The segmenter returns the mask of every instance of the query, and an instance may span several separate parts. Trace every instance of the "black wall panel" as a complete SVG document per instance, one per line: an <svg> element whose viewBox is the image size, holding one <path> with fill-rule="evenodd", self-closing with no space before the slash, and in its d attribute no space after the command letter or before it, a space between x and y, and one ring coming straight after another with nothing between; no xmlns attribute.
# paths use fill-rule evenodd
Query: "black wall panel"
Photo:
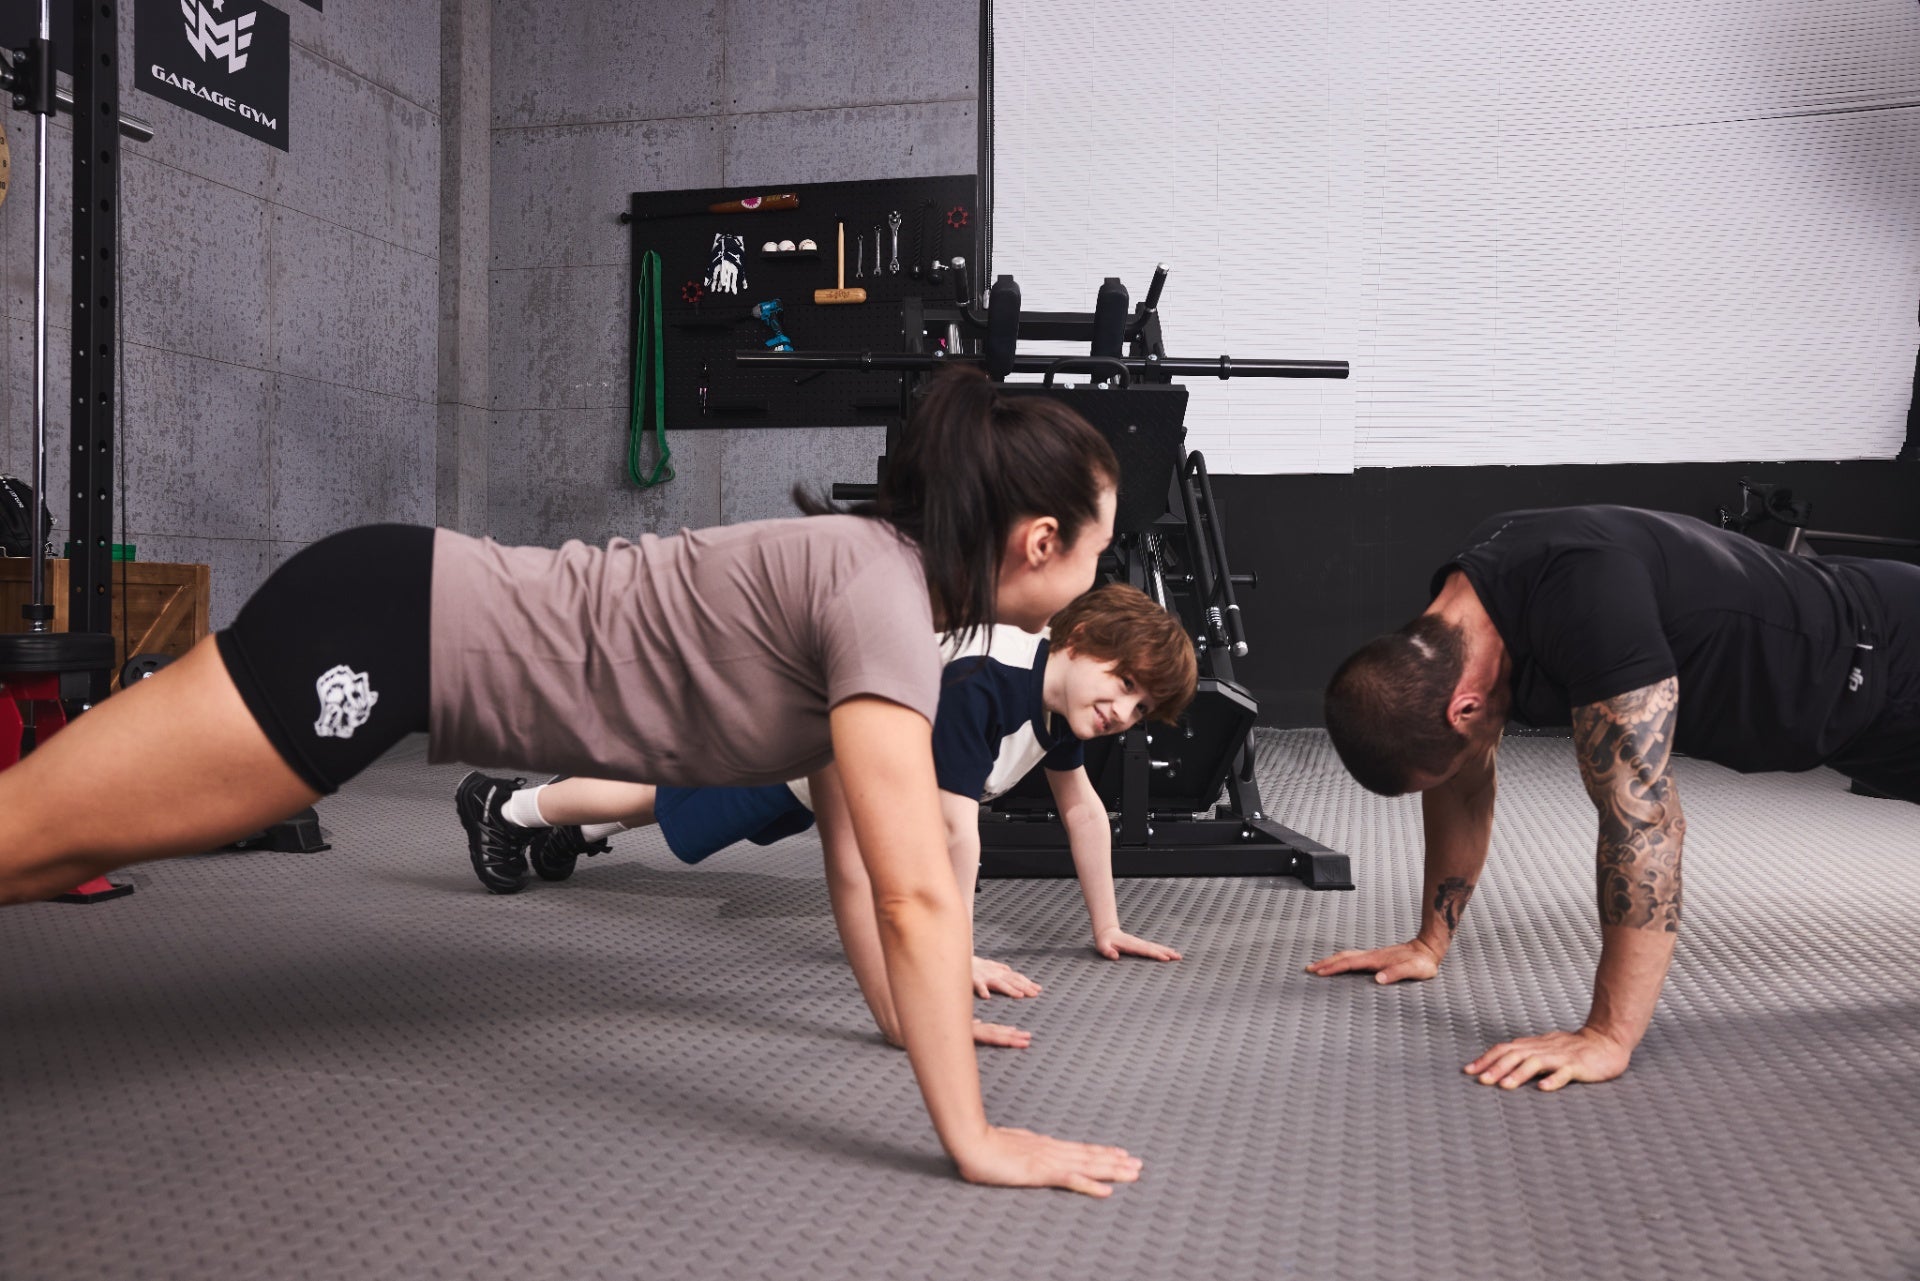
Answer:
<svg viewBox="0 0 1920 1281"><path fill-rule="evenodd" d="M1233 569L1260 573L1260 587L1238 591L1252 650L1235 668L1260 699L1262 724L1285 727L1318 725L1323 682L1347 653L1370 637L1397 626L1425 607L1428 577L1479 520L1500 510L1604 501L1681 512L1713 521L1720 506L1739 507L1741 477L1786 485L1813 503L1813 526L1920 539L1920 463L1873 461L1838 462L1370 469L1342 475L1214 475L1213 483L1225 516Z"/></svg>

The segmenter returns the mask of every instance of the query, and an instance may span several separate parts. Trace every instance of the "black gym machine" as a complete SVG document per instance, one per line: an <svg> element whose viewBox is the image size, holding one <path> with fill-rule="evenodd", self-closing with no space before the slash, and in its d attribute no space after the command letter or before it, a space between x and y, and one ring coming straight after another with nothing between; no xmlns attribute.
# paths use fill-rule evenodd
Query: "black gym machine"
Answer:
<svg viewBox="0 0 1920 1281"><path fill-rule="evenodd" d="M739 353L735 360L745 366L897 373L901 383L901 412L887 432L890 453L908 422L918 382L948 363L978 364L998 382L1013 374L1041 374L1042 382L1006 384L1009 394L1051 396L1069 404L1107 437L1122 465L1113 544L1101 567L1105 579L1133 584L1182 619L1196 646L1200 675L1196 699L1179 727L1138 728L1087 744L1087 772L1114 816L1113 871L1121 877L1257 875L1296 877L1312 889L1353 889L1348 858L1277 822L1268 815L1253 770L1257 699L1235 679L1233 661L1250 650L1236 588L1258 586L1257 573L1235 573L1228 561L1225 528L1201 452L1185 452L1187 389L1174 380L1191 377L1346 378L1346 361L1169 357L1165 350L1158 307L1169 269L1158 266L1144 300L1132 308L1122 281L1108 277L1091 312L1022 312L1020 290L1012 276L1000 275L979 306L964 258L951 262L952 300L903 299L900 351ZM1064 830L1043 782L1031 777L981 814L983 877L1061 877L1074 875ZM1057 356L1021 350L1021 342L1086 343L1086 355ZM871 498L875 484L836 484L835 499ZM1062 383L1061 375L1085 375L1085 384Z"/></svg>
<svg viewBox="0 0 1920 1281"><path fill-rule="evenodd" d="M12 94L13 106L37 116L34 498L29 527L32 545L31 600L22 608L28 630L0 636L0 729L20 737L0 745L0 764L7 764L65 724L69 710L83 709L107 696L115 654L110 597L113 446L117 245L119 141L121 131L150 139L151 130L119 113L117 25L113 3L73 5L72 95L59 92L49 3L41 1L37 36L26 47L11 51L0 80ZM46 573L47 174L48 120L59 109L73 116L72 432L70 526L69 631L53 632L54 607L47 601ZM131 886L97 877L62 897L64 901L95 903L133 892Z"/></svg>
<svg viewBox="0 0 1920 1281"><path fill-rule="evenodd" d="M1717 512L1721 527L1765 540L1777 528L1786 530L1779 547L1791 555L1817 557L1814 542L1840 544L1843 549L1862 549L1859 554L1874 554L1869 548L1920 550L1920 539L1812 528L1812 505L1810 500L1795 497L1793 489L1774 483L1762 483L1740 478L1741 504L1738 512L1724 507Z"/></svg>

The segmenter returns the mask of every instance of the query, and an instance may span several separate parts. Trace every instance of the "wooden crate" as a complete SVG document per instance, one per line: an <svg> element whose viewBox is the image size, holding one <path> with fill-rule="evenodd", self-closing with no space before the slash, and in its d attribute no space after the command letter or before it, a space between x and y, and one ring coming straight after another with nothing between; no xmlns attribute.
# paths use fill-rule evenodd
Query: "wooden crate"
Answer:
<svg viewBox="0 0 1920 1281"><path fill-rule="evenodd" d="M118 686L119 670L130 654L160 653L178 658L209 633L210 568L206 565L136 562L114 564L111 585L115 647L114 686ZM31 560L0 557L0 631L15 632L28 630L20 608L31 600ZM69 629L69 561L50 558L46 563L47 596L55 611L53 627L57 632Z"/></svg>

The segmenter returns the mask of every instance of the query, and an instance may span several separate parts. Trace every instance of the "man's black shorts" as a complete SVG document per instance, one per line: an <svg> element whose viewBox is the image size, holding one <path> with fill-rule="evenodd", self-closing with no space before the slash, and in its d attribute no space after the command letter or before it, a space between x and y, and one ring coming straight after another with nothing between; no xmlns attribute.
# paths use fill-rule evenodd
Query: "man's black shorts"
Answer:
<svg viewBox="0 0 1920 1281"><path fill-rule="evenodd" d="M1887 701L1878 717L1828 763L1836 770L1876 790L1920 803L1920 566L1888 560L1862 559L1852 563L1871 579L1882 602L1884 631L1873 639L1879 652L1878 672L1887 683Z"/></svg>

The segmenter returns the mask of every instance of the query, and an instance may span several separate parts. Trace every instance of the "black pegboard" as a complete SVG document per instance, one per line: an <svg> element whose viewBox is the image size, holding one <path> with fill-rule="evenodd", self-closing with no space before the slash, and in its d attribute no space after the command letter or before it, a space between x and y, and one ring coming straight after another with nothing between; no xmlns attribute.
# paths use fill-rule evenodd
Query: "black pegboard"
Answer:
<svg viewBox="0 0 1920 1281"><path fill-rule="evenodd" d="M798 351L902 351L902 301L913 296L951 298L951 280L932 284L928 269L934 258L977 260L977 183L971 175L847 183L783 184L632 194L631 201L633 283L629 291L630 316L637 317L638 264L647 250L661 255L668 429L877 425L898 420L902 377L895 373L742 369L731 360L734 351L765 351L771 331L751 315L754 303L780 298L784 328ZM719 232L744 237L744 291L719 295L704 288L713 238ZM814 291L836 285L836 226L846 223L846 285L866 288L866 303L823 307L813 302ZM708 213L712 205L787 192L799 197L798 208L734 213ZM887 214L900 210L899 271L874 271L874 228L880 229L883 268L891 262L892 239ZM765 241L813 239L819 247L813 254L764 254Z"/></svg>

